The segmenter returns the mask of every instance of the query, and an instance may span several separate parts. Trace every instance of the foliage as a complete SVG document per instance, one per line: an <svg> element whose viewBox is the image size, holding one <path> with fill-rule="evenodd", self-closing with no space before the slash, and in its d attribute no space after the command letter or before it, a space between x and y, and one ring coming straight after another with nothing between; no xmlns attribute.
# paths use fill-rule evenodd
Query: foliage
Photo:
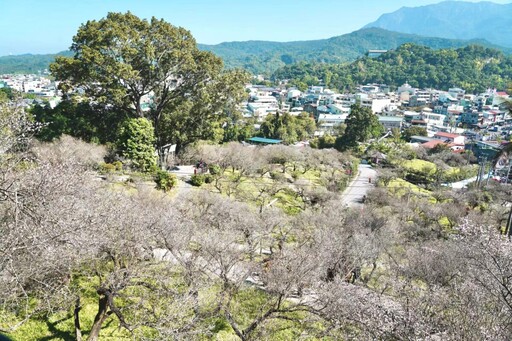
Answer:
<svg viewBox="0 0 512 341"><path fill-rule="evenodd" d="M102 173L113 173L115 170L116 172L116 166L110 163L100 163L99 166L99 172Z"/></svg>
<svg viewBox="0 0 512 341"><path fill-rule="evenodd" d="M169 191L177 185L177 179L175 175L163 170L158 170L155 174L155 178L154 178L156 185L157 189L163 190L165 192Z"/></svg>
<svg viewBox="0 0 512 341"><path fill-rule="evenodd" d="M377 48L387 50L395 49L405 43L411 43L428 46L435 49L446 48L459 48L475 42L461 40L437 38L394 32L378 28L365 28L354 32L343 35L321 40L289 42L284 43L264 41L227 42L216 45L199 45L200 48L213 52L222 58L228 68L243 68L254 74L263 74L269 76L278 68L285 68L303 63L319 64L338 64L352 61L366 54L368 50ZM328 87L332 88L338 81L336 73L325 73L312 75L308 77L287 77L291 79L298 79L306 85L315 79L322 79ZM484 41L478 41L478 43L488 47L497 47Z"/></svg>
<svg viewBox="0 0 512 341"><path fill-rule="evenodd" d="M378 137L382 134L384 130L383 126L379 122L377 116L373 114L370 108L362 107L357 104L351 105L351 111L346 121L346 129L345 134L337 138L335 144L336 149L343 151L357 146L361 142L366 142L368 139Z"/></svg>
<svg viewBox="0 0 512 341"><path fill-rule="evenodd" d="M0 74L36 74L49 69L49 65L54 61L57 56L70 56L73 54L69 51L63 51L56 54L27 54L11 56L0 56Z"/></svg>
<svg viewBox="0 0 512 341"><path fill-rule="evenodd" d="M214 130L219 127L223 116L238 102L237 98L243 90L246 75L240 71L222 72L222 61L211 53L199 50L194 39L189 31L153 17L150 21L141 19L129 12L125 13L109 13L105 19L91 20L81 26L74 37L71 49L74 53L73 57L57 57L55 62L50 66L53 76L62 81L61 88L66 92L79 87L91 101L112 110L123 117L146 118L152 122L158 149L170 143L176 144L178 152L182 146L201 138L211 138Z"/></svg>
<svg viewBox="0 0 512 341"><path fill-rule="evenodd" d="M298 116L293 116L288 113L275 113L277 114L267 116L265 120L260 127L259 135L263 137L283 140L286 143L292 143L307 139L313 134L316 128L315 121L305 113Z"/></svg>
<svg viewBox="0 0 512 341"><path fill-rule="evenodd" d="M126 119L127 115L121 115L117 112L82 100L78 97L66 98L54 108L39 105L35 106L31 109L31 113L37 121L44 125L37 136L40 140L47 141L51 141L63 135L68 135L82 139L88 142L94 142L105 143L115 141L119 123Z"/></svg>
<svg viewBox="0 0 512 341"><path fill-rule="evenodd" d="M428 136L426 128L417 126L412 126L407 128L402 131L402 139L408 142L410 141L412 136Z"/></svg>
<svg viewBox="0 0 512 341"><path fill-rule="evenodd" d="M221 167L219 165L215 164L209 164L208 167L209 173L214 176L217 175L221 174Z"/></svg>
<svg viewBox="0 0 512 341"><path fill-rule="evenodd" d="M334 136L327 134L323 135L323 136L310 140L310 145L312 148L323 149L333 148L335 145L336 139Z"/></svg>
<svg viewBox="0 0 512 341"><path fill-rule="evenodd" d="M446 48L437 50L428 47L410 43L405 43L396 49L387 52L376 58L365 56L349 64L342 64L334 65L315 63L304 63L287 66L275 72L273 76L276 79L302 79L306 77L315 77L321 79L329 72L330 76L330 87L341 91L355 88L358 84L375 83L383 83L396 88L407 82L413 87L426 88L447 89L454 86L460 87L471 93L484 91L489 87L493 88L506 89L512 78L512 56L507 56L497 50L476 45L472 45L455 49Z"/></svg>
<svg viewBox="0 0 512 341"><path fill-rule="evenodd" d="M135 168L142 171L147 172L152 171L156 166L156 158L154 146L155 139L151 122L144 118L127 119L121 126L118 135L117 145L120 155L132 161Z"/></svg>
<svg viewBox="0 0 512 341"><path fill-rule="evenodd" d="M199 187L205 183L205 175L203 174L195 174L190 177L190 184L194 186Z"/></svg>

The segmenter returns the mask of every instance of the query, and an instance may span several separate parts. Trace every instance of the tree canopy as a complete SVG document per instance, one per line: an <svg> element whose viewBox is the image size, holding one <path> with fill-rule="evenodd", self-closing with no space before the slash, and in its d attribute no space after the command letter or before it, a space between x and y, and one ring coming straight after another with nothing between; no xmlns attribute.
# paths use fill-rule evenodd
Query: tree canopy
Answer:
<svg viewBox="0 0 512 341"><path fill-rule="evenodd" d="M201 138L202 131L198 132L198 126L204 127L209 125L208 119L220 113L241 94L245 80L245 74L239 71L222 72L223 66L221 59L209 52L199 50L195 40L189 31L183 28L174 26L161 19L152 18L146 21L128 12L126 13L109 13L106 18L90 21L80 26L71 46L74 56L70 57L59 56L50 68L56 79L62 81L61 90L80 89L91 102L103 105L124 116L148 118L153 124L158 148L169 143L186 144L191 139ZM180 130L180 134L174 134L162 131L166 129ZM166 115L172 126L160 123Z"/></svg>
<svg viewBox="0 0 512 341"><path fill-rule="evenodd" d="M360 142L366 142L368 139L380 136L384 130L383 126L379 123L378 118L369 108L360 106L358 103L351 106L351 111L346 121L347 128L346 126L345 134L337 138L335 146L340 150L346 150L357 145Z"/></svg>
<svg viewBox="0 0 512 341"><path fill-rule="evenodd" d="M397 48L374 58L367 56L362 57L351 63L332 65L320 63L305 62L284 66L273 74L273 79L291 79L293 84L308 83L311 79L323 80L326 86L340 90L354 89L358 84L375 83L383 83L393 86L399 86L407 82L414 87L427 88L447 89L454 86L462 87L469 92L481 92L490 87L505 89L512 79L512 57L504 55L501 51L476 45L472 45L456 49L450 48L436 50L428 47L410 43L406 43Z"/></svg>

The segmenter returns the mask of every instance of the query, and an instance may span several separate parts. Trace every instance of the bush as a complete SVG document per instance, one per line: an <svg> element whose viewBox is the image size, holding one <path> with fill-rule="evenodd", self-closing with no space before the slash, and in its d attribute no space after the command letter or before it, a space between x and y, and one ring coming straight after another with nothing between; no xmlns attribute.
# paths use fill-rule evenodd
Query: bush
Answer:
<svg viewBox="0 0 512 341"><path fill-rule="evenodd" d="M282 182L286 180L286 179L283 173L276 171L272 171L270 174L270 176L273 180L280 181Z"/></svg>
<svg viewBox="0 0 512 341"><path fill-rule="evenodd" d="M100 173L112 173L116 171L116 167L114 164L108 163L100 163L99 165L99 169Z"/></svg>
<svg viewBox="0 0 512 341"><path fill-rule="evenodd" d="M221 168L220 166L215 164L210 164L208 168L211 175L219 175L221 172Z"/></svg>
<svg viewBox="0 0 512 341"><path fill-rule="evenodd" d="M177 185L177 180L175 175L162 170L158 170L155 174L154 180L156 184L157 189L162 190L166 192L170 190Z"/></svg>
<svg viewBox="0 0 512 341"><path fill-rule="evenodd" d="M115 167L115 170L120 172L121 171L123 170L123 163L120 161L115 161L111 164Z"/></svg>
<svg viewBox="0 0 512 341"><path fill-rule="evenodd" d="M205 174L203 175L204 177L204 183L208 184L213 182L214 178L211 174Z"/></svg>
<svg viewBox="0 0 512 341"><path fill-rule="evenodd" d="M192 174L190 181L191 185L199 187L200 186L205 182L205 175L201 174L194 174L193 176Z"/></svg>

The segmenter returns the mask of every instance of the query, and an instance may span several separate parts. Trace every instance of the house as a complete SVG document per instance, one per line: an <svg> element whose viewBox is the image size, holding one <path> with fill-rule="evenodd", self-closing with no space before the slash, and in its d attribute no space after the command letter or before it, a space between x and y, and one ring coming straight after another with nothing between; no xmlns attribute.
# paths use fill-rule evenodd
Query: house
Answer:
<svg viewBox="0 0 512 341"><path fill-rule="evenodd" d="M391 99L389 98L370 98L366 97L368 98L361 98L361 105L362 107L366 107L371 109L373 113L380 113L387 107L391 105Z"/></svg>
<svg viewBox="0 0 512 341"><path fill-rule="evenodd" d="M403 119L402 117L390 116L378 116L379 122L383 125L386 130L390 130L394 128L401 129L402 127Z"/></svg>
<svg viewBox="0 0 512 341"><path fill-rule="evenodd" d="M335 115L331 114L319 114L317 120L317 125L320 130L330 132L334 131L334 128L339 125L344 123L348 116L348 114Z"/></svg>
<svg viewBox="0 0 512 341"><path fill-rule="evenodd" d="M432 140L421 144L423 147L427 149L432 149L438 146L439 145L445 145L449 148L454 152L459 152L464 151L464 145L460 145L452 143L447 143L441 140Z"/></svg>
<svg viewBox="0 0 512 341"><path fill-rule="evenodd" d="M465 94L465 90L461 89L462 88L458 88L454 87L456 88L449 88L448 92L450 95L452 97L459 100L463 98Z"/></svg>
<svg viewBox="0 0 512 341"><path fill-rule="evenodd" d="M465 141L465 137L462 135L450 133L442 132L437 132L434 136L435 138L443 141L449 143L453 143L459 145L464 145Z"/></svg>
<svg viewBox="0 0 512 341"><path fill-rule="evenodd" d="M446 116L442 114L436 113L435 113L429 108L424 108L421 114L423 120L426 122L427 126L430 126L443 127Z"/></svg>
<svg viewBox="0 0 512 341"><path fill-rule="evenodd" d="M431 141L436 140L435 138L423 136L419 136L415 135L416 136L411 136L410 143L426 143Z"/></svg>
<svg viewBox="0 0 512 341"><path fill-rule="evenodd" d="M367 52L368 57L372 58L376 58L385 53L389 51L385 50L371 49L373 50L368 50L368 54Z"/></svg>
<svg viewBox="0 0 512 341"><path fill-rule="evenodd" d="M405 111L404 114L404 119L405 123L412 124L414 120L415 121L422 120L422 116L421 113L419 113L411 111Z"/></svg>
<svg viewBox="0 0 512 341"><path fill-rule="evenodd" d="M335 115L350 114L351 109L349 107L337 104L329 104L328 107L331 113Z"/></svg>

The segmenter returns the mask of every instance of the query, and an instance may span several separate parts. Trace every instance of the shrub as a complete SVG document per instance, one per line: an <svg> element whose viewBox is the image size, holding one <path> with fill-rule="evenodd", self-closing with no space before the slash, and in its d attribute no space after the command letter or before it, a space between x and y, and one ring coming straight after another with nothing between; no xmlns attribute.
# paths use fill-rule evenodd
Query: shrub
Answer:
<svg viewBox="0 0 512 341"><path fill-rule="evenodd" d="M204 183L208 184L213 182L214 178L211 174L205 174L203 175L204 177Z"/></svg>
<svg viewBox="0 0 512 341"><path fill-rule="evenodd" d="M166 192L170 190L177 185L177 180L175 175L162 170L158 170L155 174L154 180L156 184L157 189L164 190L162 191Z"/></svg>
<svg viewBox="0 0 512 341"><path fill-rule="evenodd" d="M195 174L191 176L190 182L193 186L197 186L198 187L202 185L205 181L205 176L202 174Z"/></svg>
<svg viewBox="0 0 512 341"><path fill-rule="evenodd" d="M123 163L120 161L115 161L111 164L114 165L116 171L122 171L123 169Z"/></svg>
<svg viewBox="0 0 512 341"><path fill-rule="evenodd" d="M270 177L274 180L279 181L285 181L285 177L281 172L273 171L270 173Z"/></svg>
<svg viewBox="0 0 512 341"><path fill-rule="evenodd" d="M116 171L116 166L110 163L100 163L99 165L99 169L100 173L112 173Z"/></svg>
<svg viewBox="0 0 512 341"><path fill-rule="evenodd" d="M219 175L221 172L221 168L220 166L215 164L210 164L208 168L211 175Z"/></svg>

